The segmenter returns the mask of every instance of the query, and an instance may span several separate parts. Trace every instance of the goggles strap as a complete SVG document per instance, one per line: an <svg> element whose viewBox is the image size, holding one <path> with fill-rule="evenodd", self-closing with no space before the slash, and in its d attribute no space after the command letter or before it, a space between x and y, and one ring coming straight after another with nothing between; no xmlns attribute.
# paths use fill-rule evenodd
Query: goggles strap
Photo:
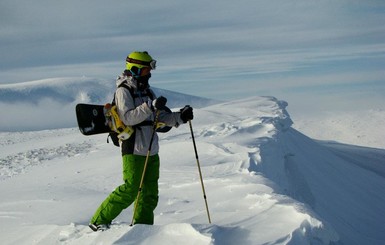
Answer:
<svg viewBox="0 0 385 245"><path fill-rule="evenodd" d="M155 69L156 67L156 62L157 61L153 60L149 62L139 60L135 59L134 59L127 57L126 60L126 62L131 63L147 66L152 68L150 69Z"/></svg>

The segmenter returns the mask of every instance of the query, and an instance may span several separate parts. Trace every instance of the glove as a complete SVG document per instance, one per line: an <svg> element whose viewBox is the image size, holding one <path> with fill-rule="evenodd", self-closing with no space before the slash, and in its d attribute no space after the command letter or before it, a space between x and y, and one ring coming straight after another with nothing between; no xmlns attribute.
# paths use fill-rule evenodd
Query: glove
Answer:
<svg viewBox="0 0 385 245"><path fill-rule="evenodd" d="M152 101L152 107L150 107L154 110L165 110L166 106L167 100L165 97L161 96L156 99Z"/></svg>
<svg viewBox="0 0 385 245"><path fill-rule="evenodd" d="M180 116L181 120L185 123L188 121L193 119L193 108L188 105L184 106L186 107L180 109Z"/></svg>

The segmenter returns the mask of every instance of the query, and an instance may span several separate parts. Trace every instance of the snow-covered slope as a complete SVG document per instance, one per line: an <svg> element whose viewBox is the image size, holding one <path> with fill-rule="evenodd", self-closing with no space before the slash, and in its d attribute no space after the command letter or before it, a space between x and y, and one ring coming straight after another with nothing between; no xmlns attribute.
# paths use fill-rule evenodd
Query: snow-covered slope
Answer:
<svg viewBox="0 0 385 245"><path fill-rule="evenodd" d="M385 149L385 110L380 108L375 108L380 105L373 104L372 109L359 109L351 108L344 110L335 110L323 111L315 110L310 113L298 113L295 115L290 114L294 122L294 128L312 138L327 141L336 141L348 144L358 145L368 147L380 148Z"/></svg>
<svg viewBox="0 0 385 245"><path fill-rule="evenodd" d="M0 119L0 131L16 131L37 130L76 127L76 122L74 108L77 103L88 103L103 104L111 102L116 86L113 80L110 81L86 77L67 77L65 78L55 78L12 84L0 85L0 109L2 112ZM171 108L183 107L186 103L194 107L198 108L218 102L209 99L173 92L157 88L153 88L155 92L158 96L162 95L168 98L168 106Z"/></svg>
<svg viewBox="0 0 385 245"><path fill-rule="evenodd" d="M287 104L272 97L255 97L195 109L193 124L212 222L208 224L189 127L184 125L161 136L161 159L160 198L154 226L138 225L129 227L132 211L130 207L115 220L111 230L94 233L87 227L88 221L99 204L121 181L121 162L119 149L107 143L105 135L87 137L80 134L76 128L14 133L0 133L1 198L0 207L0 233L3 244L215 244L382 244L385 239L385 198L382 192L385 188L384 169L385 150L365 148L354 146L316 142L291 127L292 121L285 108Z"/></svg>

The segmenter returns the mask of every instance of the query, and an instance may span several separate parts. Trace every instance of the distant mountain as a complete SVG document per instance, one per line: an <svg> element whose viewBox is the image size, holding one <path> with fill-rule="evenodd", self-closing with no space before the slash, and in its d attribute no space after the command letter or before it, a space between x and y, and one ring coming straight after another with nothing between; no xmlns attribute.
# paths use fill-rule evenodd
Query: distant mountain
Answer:
<svg viewBox="0 0 385 245"><path fill-rule="evenodd" d="M202 108L211 105L219 103L219 101L201 97L185 94L172 91L163 89L155 88L157 87L152 87L157 96L161 96L161 95L167 98L168 99L167 106L171 108L178 108L182 107L186 105L189 105L195 108Z"/></svg>
<svg viewBox="0 0 385 245"><path fill-rule="evenodd" d="M47 79L14 84L0 85L0 102L5 103L29 103L36 104L45 99L50 99L62 103L70 103L80 101L86 102L99 103L106 100L109 94L112 94L115 85L114 82L91 78L54 78L52 79Z"/></svg>
<svg viewBox="0 0 385 245"><path fill-rule="evenodd" d="M0 108L4 115L0 119L0 131L16 131L35 130L50 129L68 127L76 127L76 122L74 108L77 103L86 103L105 104L112 100L116 86L114 81L85 77L68 77L64 78L55 78L12 84L0 85ZM168 106L171 108L180 108L187 104L197 108L204 107L216 103L216 101L200 97L178 93L163 89L153 88L156 94L165 96L168 100Z"/></svg>

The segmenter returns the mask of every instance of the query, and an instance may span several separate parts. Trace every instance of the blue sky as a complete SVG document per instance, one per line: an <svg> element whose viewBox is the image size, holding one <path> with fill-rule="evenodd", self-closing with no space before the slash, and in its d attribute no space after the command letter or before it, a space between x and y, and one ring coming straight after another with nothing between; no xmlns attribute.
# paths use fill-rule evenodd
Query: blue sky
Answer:
<svg viewBox="0 0 385 245"><path fill-rule="evenodd" d="M137 2L120 0L109 2L97 0L70 1L28 0L3 0L0 4L0 84L20 82L56 77L86 76L113 80L123 69L126 55L133 50L147 50L158 62L158 69L153 72L152 85L158 87L185 93L220 99L233 99L256 95L272 95L287 101L298 111L305 100L318 105L323 109L327 109L331 100L354 100L357 108L361 107L368 108L384 104L385 64L385 2L380 0L349 0L333 1L307 0L289 1L285 0L213 1L184 1L168 0L156 2L146 0ZM365 94L366 98L358 95Z"/></svg>

